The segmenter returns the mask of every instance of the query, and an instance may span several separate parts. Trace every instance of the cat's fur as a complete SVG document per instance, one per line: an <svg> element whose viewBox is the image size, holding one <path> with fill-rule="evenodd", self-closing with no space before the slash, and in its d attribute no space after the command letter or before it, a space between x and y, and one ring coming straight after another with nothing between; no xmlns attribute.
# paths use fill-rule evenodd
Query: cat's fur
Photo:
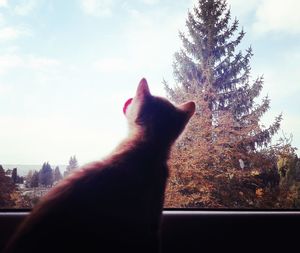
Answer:
<svg viewBox="0 0 300 253"><path fill-rule="evenodd" d="M124 111L129 124L129 136L116 149L113 153L104 160L92 163L84 166L65 179L49 192L35 207L29 216L21 226L9 245L6 252L25 252L29 253L44 252L56 253L61 252L157 252L159 247L159 227L164 198L165 187L168 174L167 161L171 146L182 131L195 110L195 103L189 102L177 107L165 99L153 96L150 93L146 80L142 79L139 85L135 96L128 107Z"/></svg>

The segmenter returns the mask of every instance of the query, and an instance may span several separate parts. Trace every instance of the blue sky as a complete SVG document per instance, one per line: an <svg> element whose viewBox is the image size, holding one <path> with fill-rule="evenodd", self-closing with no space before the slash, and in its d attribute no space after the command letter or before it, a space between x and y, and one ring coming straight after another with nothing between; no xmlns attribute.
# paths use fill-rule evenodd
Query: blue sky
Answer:
<svg viewBox="0 0 300 253"><path fill-rule="evenodd" d="M40 164L46 161L55 164L65 164L71 155L75 154L81 164L101 157L109 153L126 134L127 130L126 121L122 114L122 107L127 98L132 97L141 77L147 78L153 94L164 95L162 81L164 77L171 85L173 81L172 70L173 55L181 46L177 30L185 30L185 21L187 10L193 6L196 0L65 0L0 0L0 164ZM241 45L242 49L252 45L254 53L251 64L253 79L264 73L265 83L262 96L268 95L271 100L271 108L264 118L263 123L267 125L282 111L284 117L282 128L285 133L293 133L293 144L300 148L300 101L298 97L300 93L300 16L297 12L300 8L300 2L296 0L247 0L230 0L232 15L240 20L240 27L244 27L246 35Z"/></svg>

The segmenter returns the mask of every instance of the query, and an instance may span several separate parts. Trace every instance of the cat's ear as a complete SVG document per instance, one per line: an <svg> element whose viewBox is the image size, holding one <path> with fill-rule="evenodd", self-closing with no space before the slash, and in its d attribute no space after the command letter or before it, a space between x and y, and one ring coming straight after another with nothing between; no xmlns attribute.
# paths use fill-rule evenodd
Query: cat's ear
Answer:
<svg viewBox="0 0 300 253"><path fill-rule="evenodd" d="M125 103L123 107L123 112L126 116L126 112L128 107L131 103L133 99L131 98L129 99L125 102Z"/></svg>
<svg viewBox="0 0 300 253"><path fill-rule="evenodd" d="M145 78L143 78L140 82L137 89L136 96L141 98L151 95L150 92L148 85L148 84Z"/></svg>
<svg viewBox="0 0 300 253"><path fill-rule="evenodd" d="M178 106L179 109L185 113L186 113L189 118L192 117L195 111L196 106L194 102L190 101L192 102L187 102L182 104Z"/></svg>

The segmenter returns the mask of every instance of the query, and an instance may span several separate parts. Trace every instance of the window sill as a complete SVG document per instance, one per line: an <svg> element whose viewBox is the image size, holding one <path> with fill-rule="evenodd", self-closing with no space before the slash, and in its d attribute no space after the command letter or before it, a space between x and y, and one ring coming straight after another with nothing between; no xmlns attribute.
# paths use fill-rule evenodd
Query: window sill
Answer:
<svg viewBox="0 0 300 253"><path fill-rule="evenodd" d="M163 253L168 252L193 252L197 251L206 252L235 252L247 250L271 252L295 250L295 247L298 240L298 230L300 226L300 211L296 211L290 210L286 211L272 210L269 211L231 210L164 210L163 214L162 231L162 243ZM0 212L0 250L18 225L26 216L29 212L24 210L18 211L7 211ZM243 248L239 248L241 244Z"/></svg>

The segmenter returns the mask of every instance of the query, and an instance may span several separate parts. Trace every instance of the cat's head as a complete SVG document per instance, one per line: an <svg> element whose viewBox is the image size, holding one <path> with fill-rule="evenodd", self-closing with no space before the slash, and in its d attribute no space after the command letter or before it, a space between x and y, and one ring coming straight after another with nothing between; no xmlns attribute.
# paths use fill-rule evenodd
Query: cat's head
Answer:
<svg viewBox="0 0 300 253"><path fill-rule="evenodd" d="M167 99L151 95L146 79L143 78L139 84L134 98L127 100L124 106L123 111L129 123L130 131L140 134L142 138L160 142L161 143L173 143L182 131L195 111L195 102L189 102L176 106L171 103Z"/></svg>

